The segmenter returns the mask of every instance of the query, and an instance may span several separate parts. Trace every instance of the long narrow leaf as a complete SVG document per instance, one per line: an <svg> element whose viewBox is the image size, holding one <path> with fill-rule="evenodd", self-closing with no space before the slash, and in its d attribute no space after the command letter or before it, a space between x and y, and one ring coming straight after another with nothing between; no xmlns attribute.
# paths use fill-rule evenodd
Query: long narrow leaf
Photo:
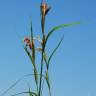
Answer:
<svg viewBox="0 0 96 96"><path fill-rule="evenodd" d="M44 52L43 56L46 66L47 70L48 68L48 59L46 53Z"/></svg>
<svg viewBox="0 0 96 96"><path fill-rule="evenodd" d="M49 90L49 95L51 96L51 91L50 86L49 75L47 70L46 72L46 76L45 74L46 78L46 82Z"/></svg>
<svg viewBox="0 0 96 96"><path fill-rule="evenodd" d="M31 37L32 49L32 54L33 64L34 70L34 74L36 85L38 87L38 77L37 72L38 74L35 62L35 47L33 37L33 32L32 25L32 21L31 23L31 30L30 28L31 32ZM38 89L38 88L37 88L37 89Z"/></svg>
<svg viewBox="0 0 96 96"><path fill-rule="evenodd" d="M33 32L32 25L32 21L31 23L31 29L30 27L31 33L31 38L32 50L32 56L34 63L35 61L35 47L33 37Z"/></svg>
<svg viewBox="0 0 96 96"><path fill-rule="evenodd" d="M44 82L46 79L47 78L43 79L42 80L42 85L41 92L41 96L42 96L44 87Z"/></svg>
<svg viewBox="0 0 96 96"><path fill-rule="evenodd" d="M24 47L24 49L32 63L33 65L33 60L31 55L29 51L28 51L26 47Z"/></svg>
<svg viewBox="0 0 96 96"><path fill-rule="evenodd" d="M23 94L30 94L28 93L33 94L30 96L34 95L32 96L39 96L34 92L22 92L18 93L10 96L15 96Z"/></svg>
<svg viewBox="0 0 96 96"><path fill-rule="evenodd" d="M55 52L56 52L63 40L64 36L63 36L53 51L50 56L48 60L48 67L49 69L49 65L52 58Z"/></svg>
<svg viewBox="0 0 96 96"><path fill-rule="evenodd" d="M68 24L64 24L57 26L56 26L49 31L47 36L46 39L46 44L49 38L52 34L53 32L65 27L69 27L75 25L80 24L80 22L75 22Z"/></svg>

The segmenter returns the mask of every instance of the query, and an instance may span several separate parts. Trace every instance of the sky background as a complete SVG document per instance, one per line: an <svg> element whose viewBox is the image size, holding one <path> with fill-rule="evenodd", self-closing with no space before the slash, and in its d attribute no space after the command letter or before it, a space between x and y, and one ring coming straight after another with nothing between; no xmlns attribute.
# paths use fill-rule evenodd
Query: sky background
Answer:
<svg viewBox="0 0 96 96"><path fill-rule="evenodd" d="M50 54L52 48L54 48L58 41L64 33L64 40L51 62L50 69L50 73L52 88L52 96L96 96L96 0L47 0L49 5L51 6L51 9L46 19L46 33L54 26L61 24L71 23L72 22L79 21L83 22L79 25L77 25L70 27L65 28L55 32L53 36L50 39L48 45L48 50ZM40 25L40 10L39 8L41 0L0 0L0 94L21 77L26 74L32 73L32 68L31 63L29 59L23 49L21 44L20 39L23 40L24 36L29 35L29 31L30 17L32 18L34 34L35 36L40 34L41 32ZM26 83L23 79L18 85L8 92L5 96L10 96L10 94L13 94L17 92L21 92L29 88L28 87ZM31 81L31 78L26 78L27 81ZM18 38L17 32L20 36L20 38ZM46 96L47 92L45 90L45 96ZM33 84L33 80L32 83Z"/></svg>

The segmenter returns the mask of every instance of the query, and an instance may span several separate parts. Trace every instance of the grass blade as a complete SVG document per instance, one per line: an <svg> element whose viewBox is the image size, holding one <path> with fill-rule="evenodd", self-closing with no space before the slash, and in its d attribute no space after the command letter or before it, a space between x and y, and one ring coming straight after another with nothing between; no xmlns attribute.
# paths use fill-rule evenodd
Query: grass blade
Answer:
<svg viewBox="0 0 96 96"><path fill-rule="evenodd" d="M31 55L29 51L28 51L26 47L24 47L24 49L32 63L33 65L33 60Z"/></svg>
<svg viewBox="0 0 96 96"><path fill-rule="evenodd" d="M52 34L53 32L65 27L69 27L75 25L80 24L80 22L75 22L68 24L64 24L57 26L53 28L49 31L47 36L46 39L46 44L49 38Z"/></svg>
<svg viewBox="0 0 96 96"><path fill-rule="evenodd" d="M34 92L21 92L13 95L10 96L15 96L23 94L29 94L30 93L31 95L32 96L39 96Z"/></svg>
<svg viewBox="0 0 96 96"><path fill-rule="evenodd" d="M48 60L48 67L49 69L49 65L52 58L55 52L56 52L63 40L64 36L63 36L53 51L50 56Z"/></svg>
<svg viewBox="0 0 96 96"><path fill-rule="evenodd" d="M44 52L43 56L46 66L47 70L48 68L48 61L46 53Z"/></svg>
<svg viewBox="0 0 96 96"><path fill-rule="evenodd" d="M49 91L49 95L51 96L50 84L48 71L47 70L45 77L46 75L46 81Z"/></svg>
<svg viewBox="0 0 96 96"><path fill-rule="evenodd" d="M38 75L36 74L38 74L35 62L35 47L34 42L33 35L32 22L31 23L31 29L30 27L31 33L31 37L32 49L32 58L34 70L34 76L37 88L38 90Z"/></svg>
<svg viewBox="0 0 96 96"><path fill-rule="evenodd" d="M31 33L31 37L32 49L32 54L33 62L35 62L35 47L33 38L33 34L32 25L32 21L31 23L31 29L30 27Z"/></svg>

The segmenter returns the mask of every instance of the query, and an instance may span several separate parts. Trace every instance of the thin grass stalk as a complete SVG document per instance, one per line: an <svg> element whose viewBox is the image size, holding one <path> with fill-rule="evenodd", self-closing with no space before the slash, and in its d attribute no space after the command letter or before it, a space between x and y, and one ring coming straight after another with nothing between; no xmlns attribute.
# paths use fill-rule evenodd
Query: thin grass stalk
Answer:
<svg viewBox="0 0 96 96"><path fill-rule="evenodd" d="M46 66L45 77L48 88L49 92L49 96L51 96L51 89L50 86L51 88L50 83L49 74L48 69L49 69L47 56L46 52L44 50L44 56L43 56ZM43 86L42 85L42 87L43 87Z"/></svg>
<svg viewBox="0 0 96 96"><path fill-rule="evenodd" d="M37 93L38 91L38 78L37 73L38 75L37 68L35 62L35 47L33 37L33 32L32 25L32 21L31 23L31 37L32 49L32 57L33 61L32 59L33 63L34 71L34 76L37 89Z"/></svg>
<svg viewBox="0 0 96 96"><path fill-rule="evenodd" d="M41 90L42 84L42 80L43 68L43 64L44 58L43 58L45 47L45 43L44 45L45 41L45 36L43 34L43 39L42 40L43 42L42 47L41 60L41 65L40 74L40 78L39 91L39 96L41 96Z"/></svg>
<svg viewBox="0 0 96 96"><path fill-rule="evenodd" d="M41 92L42 90L41 91L42 85L42 78L43 68L43 64L44 58L43 58L45 47L45 35L44 30L45 26L44 28L45 22L45 15L43 11L42 12L42 8L41 9L41 15L42 15L41 19L42 31L42 37L43 35L42 40L42 47L41 60L41 65L40 74L40 78L39 91L39 96L41 96ZM42 4L41 6L42 7Z"/></svg>
<svg viewBox="0 0 96 96"><path fill-rule="evenodd" d="M44 30L45 20L45 16L46 15L42 14L42 18L41 22L42 26L42 32L44 36Z"/></svg>

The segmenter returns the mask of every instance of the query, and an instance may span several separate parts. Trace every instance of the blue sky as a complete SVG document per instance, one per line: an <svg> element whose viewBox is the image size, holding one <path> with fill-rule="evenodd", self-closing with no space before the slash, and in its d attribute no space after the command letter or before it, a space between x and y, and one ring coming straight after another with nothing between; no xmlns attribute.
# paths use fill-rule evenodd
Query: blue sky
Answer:
<svg viewBox="0 0 96 96"><path fill-rule="evenodd" d="M53 49L56 44L62 35L64 34L64 40L51 62L50 68L50 72L52 87L52 92L53 96L96 96L96 26L96 1L94 0L47 0L49 5L51 6L51 10L47 17L46 22L46 31L51 29L52 27L60 24L69 23L77 21L79 21L83 22L82 24L70 27L65 28L55 32L55 33L50 39L48 45L48 50ZM40 26L40 12L39 5L41 1L42 0L0 0L0 93L1 93L5 90L18 79L24 75L32 72L32 67L29 59L23 49L20 40L18 39L17 32L21 37L19 38L23 39L24 36L29 35L29 31L30 17L32 17L34 34L36 35L40 34L41 31ZM13 93L22 91L27 89L27 87L24 80L21 82L7 94L5 95L7 96ZM27 80L31 81L31 77L30 80L28 78Z"/></svg>

